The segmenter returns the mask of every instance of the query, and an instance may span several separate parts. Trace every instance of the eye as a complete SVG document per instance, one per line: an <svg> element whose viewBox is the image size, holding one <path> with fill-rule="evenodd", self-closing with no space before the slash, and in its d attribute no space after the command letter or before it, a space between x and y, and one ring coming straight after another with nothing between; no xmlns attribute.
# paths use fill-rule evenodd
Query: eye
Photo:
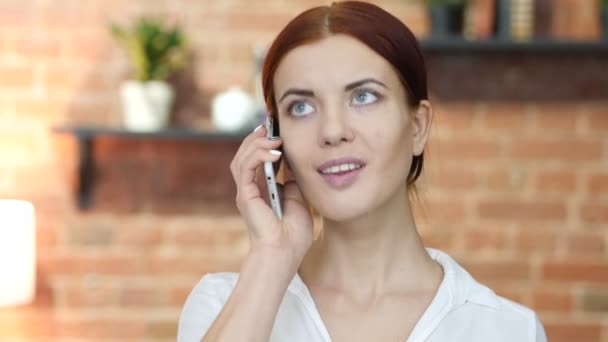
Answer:
<svg viewBox="0 0 608 342"><path fill-rule="evenodd" d="M291 104L290 104L288 108L288 111L289 115L297 116L301 116L309 114L313 112L314 112L314 107L311 105L305 102L295 102Z"/></svg>
<svg viewBox="0 0 608 342"><path fill-rule="evenodd" d="M360 90L356 92L355 92L354 96L352 100L352 103L356 105L364 105L373 103L377 101L379 97L376 93L368 90Z"/></svg>

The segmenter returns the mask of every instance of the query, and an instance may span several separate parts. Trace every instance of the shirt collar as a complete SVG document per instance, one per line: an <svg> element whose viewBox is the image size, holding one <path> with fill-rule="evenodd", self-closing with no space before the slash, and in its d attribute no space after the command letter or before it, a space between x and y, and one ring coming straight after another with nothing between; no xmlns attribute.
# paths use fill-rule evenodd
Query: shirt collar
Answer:
<svg viewBox="0 0 608 342"><path fill-rule="evenodd" d="M452 301L451 306L454 307L462 305L467 301L496 309L499 307L499 302L497 297L492 290L476 281L466 270L447 254L439 250L431 248L426 248L429 255L443 267L444 271L444 278L438 291L448 290L452 297Z"/></svg>

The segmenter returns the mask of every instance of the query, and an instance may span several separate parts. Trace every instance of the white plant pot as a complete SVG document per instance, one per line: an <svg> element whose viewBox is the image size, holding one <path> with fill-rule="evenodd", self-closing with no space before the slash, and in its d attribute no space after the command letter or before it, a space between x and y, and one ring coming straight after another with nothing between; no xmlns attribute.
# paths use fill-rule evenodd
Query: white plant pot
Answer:
<svg viewBox="0 0 608 342"><path fill-rule="evenodd" d="M151 81L143 82L131 80L123 82L120 91L123 108L123 118L126 129L133 131L156 131L167 127L169 117L175 94L173 88L167 82L161 81Z"/></svg>
<svg viewBox="0 0 608 342"><path fill-rule="evenodd" d="M256 105L252 96L238 87L235 86L215 96L212 102L212 123L217 130L225 132L237 132L245 130L251 127L255 123L256 117Z"/></svg>

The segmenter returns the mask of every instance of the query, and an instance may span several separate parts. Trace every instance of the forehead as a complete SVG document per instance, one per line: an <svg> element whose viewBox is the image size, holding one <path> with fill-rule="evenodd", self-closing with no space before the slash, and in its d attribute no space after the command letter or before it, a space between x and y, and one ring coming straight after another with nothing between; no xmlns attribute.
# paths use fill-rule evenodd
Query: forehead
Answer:
<svg viewBox="0 0 608 342"><path fill-rule="evenodd" d="M291 86L314 87L321 85L342 87L354 80L369 77L379 78L386 82L398 82L398 78L390 63L362 42L348 35L338 34L308 44L302 45L288 52L280 63L274 76L275 90L284 89Z"/></svg>

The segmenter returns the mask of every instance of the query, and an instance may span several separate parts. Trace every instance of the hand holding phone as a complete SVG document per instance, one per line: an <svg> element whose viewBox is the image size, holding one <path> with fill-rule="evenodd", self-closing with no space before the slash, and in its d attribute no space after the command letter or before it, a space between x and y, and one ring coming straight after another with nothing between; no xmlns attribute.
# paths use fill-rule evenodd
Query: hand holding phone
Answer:
<svg viewBox="0 0 608 342"><path fill-rule="evenodd" d="M274 177L277 169L273 165L281 160L281 154L276 153L282 146L282 138L276 139L268 139L268 137L277 136L279 131L279 126L272 127L268 122L266 131L263 124L244 139L229 166L236 185L236 205L246 225L250 242L251 251L271 250L275 253L282 250L286 252L284 261L295 271L312 244L314 229L314 224L310 206L298 185L294 176L285 180L285 184L278 184Z"/></svg>

